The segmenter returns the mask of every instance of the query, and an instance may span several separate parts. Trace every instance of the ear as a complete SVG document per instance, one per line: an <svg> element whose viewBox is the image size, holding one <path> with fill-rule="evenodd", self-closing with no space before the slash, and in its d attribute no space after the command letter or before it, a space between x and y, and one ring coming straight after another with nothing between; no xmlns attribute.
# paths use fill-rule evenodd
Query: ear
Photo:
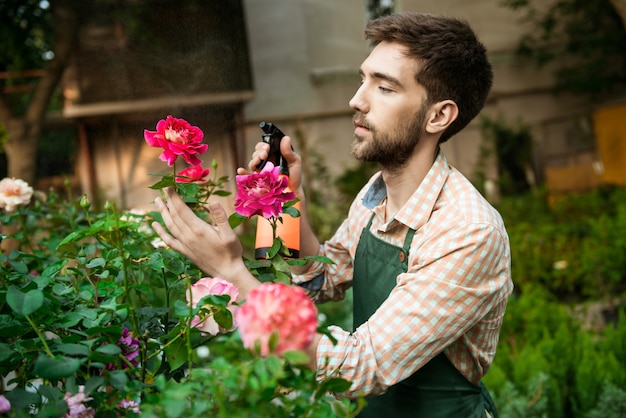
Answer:
<svg viewBox="0 0 626 418"><path fill-rule="evenodd" d="M429 110L428 117L425 129L427 133L436 134L443 132L451 123L455 121L458 115L458 108L455 102L451 100L443 100L445 101L438 102L431 106Z"/></svg>

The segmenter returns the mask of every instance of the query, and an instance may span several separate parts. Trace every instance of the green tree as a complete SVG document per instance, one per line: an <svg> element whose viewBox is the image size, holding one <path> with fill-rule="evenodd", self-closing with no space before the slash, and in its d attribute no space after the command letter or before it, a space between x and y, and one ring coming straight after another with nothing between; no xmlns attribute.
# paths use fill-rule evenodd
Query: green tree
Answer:
<svg viewBox="0 0 626 418"><path fill-rule="evenodd" d="M530 23L531 30L521 38L516 52L519 57L532 60L540 67L550 64L554 64L557 91L568 91L595 99L600 99L616 92L623 93L626 88L626 0L557 0L546 5L544 1L520 0L503 0L502 4L506 7L524 12L523 21Z"/></svg>
<svg viewBox="0 0 626 418"><path fill-rule="evenodd" d="M0 123L5 133L3 140L2 149L6 152L9 176L20 178L30 183L34 183L36 172L36 158L38 144L47 112L65 69L68 65L77 42L79 19L77 7L81 2L69 0L0 0L0 37L3 41L3 47L0 52L0 70L4 76L0 82ZM16 86L26 87L26 92L19 94L9 94L16 90ZM36 78L27 78L30 70L39 70Z"/></svg>

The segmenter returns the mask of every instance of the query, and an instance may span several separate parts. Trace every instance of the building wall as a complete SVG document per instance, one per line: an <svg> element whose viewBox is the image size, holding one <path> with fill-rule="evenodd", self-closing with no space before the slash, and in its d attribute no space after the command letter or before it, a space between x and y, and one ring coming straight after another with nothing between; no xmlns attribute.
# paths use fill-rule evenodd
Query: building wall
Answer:
<svg viewBox="0 0 626 418"><path fill-rule="evenodd" d="M246 106L245 155L239 157L244 165L256 142L260 139L260 131L256 126L260 120L273 121L288 135L298 134L300 150L328 157L326 164L333 173L338 174L355 163L349 152L353 131L348 103L358 85L357 69L369 50L363 38L363 29L368 18L364 0L244 0L255 92L255 98ZM500 119L506 123L523 123L531 126L535 141L535 179L543 180L544 165L565 164L577 155L577 149L570 147L576 140L575 126L589 114L589 104L573 97L555 97L549 90L553 82L549 68L539 71L529 63L518 62L513 55L517 40L529 29L520 23L518 14L500 5L498 0L396 0L397 9L450 15L467 20L487 47L495 74L494 88L482 115ZM469 127L442 146L450 162L471 178L477 163L482 137L478 117ZM495 180L496 172L489 175Z"/></svg>

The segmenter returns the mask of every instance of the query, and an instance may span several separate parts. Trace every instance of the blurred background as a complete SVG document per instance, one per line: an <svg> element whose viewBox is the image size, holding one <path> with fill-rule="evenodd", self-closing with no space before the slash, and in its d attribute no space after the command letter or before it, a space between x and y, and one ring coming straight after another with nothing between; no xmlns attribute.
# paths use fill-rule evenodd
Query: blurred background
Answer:
<svg viewBox="0 0 626 418"><path fill-rule="evenodd" d="M209 149L206 157L217 161L221 175L232 175L237 166L245 165L255 142L260 139L259 121L271 121L295 139L299 151L305 157L307 186L314 190L317 182L322 188L353 172L366 176L368 168L357 165L349 153L353 130L348 102L359 82L357 69L369 50L362 33L367 19L394 11L407 10L452 15L468 20L486 45L495 69L495 84L484 112L463 132L443 147L448 159L492 199L545 186L552 195L591 189L603 183L625 184L626 149L624 145L626 36L624 26L623 0L563 1L480 0L469 2L457 0L222 0L218 1L128 0L0 0L0 144L0 176L19 177L44 190L69 180L78 193L87 192L93 199L112 199L123 207L147 207L152 199L150 174L168 171L143 139L143 129L154 129L157 121L170 114L203 128Z"/></svg>
<svg viewBox="0 0 626 418"><path fill-rule="evenodd" d="M482 113L466 129L442 146L449 162L466 175L502 213L511 241L513 279L516 287L508 307L495 362L485 378L503 417L624 418L626 409L626 17L626 0L144 0L0 0L0 175L24 179L38 190L89 196L94 208L112 200L121 209L152 209L154 175L172 172L158 157L161 150L147 146L142 133L170 114L202 128L208 148L204 165L217 161L217 176L232 176L226 188L235 192L235 168L246 165L255 143L261 139L260 121L273 122L292 138L303 159L310 217L321 239L330 237L346 213L353 196L377 167L358 163L349 155L353 129L348 102L359 85L358 67L370 51L362 33L369 19L395 11L416 11L450 15L468 20L486 46L495 71L495 84ZM350 293L345 301L319 307L327 322L351 327ZM250 248L251 230L243 230L240 237ZM231 208L234 194L223 198Z"/></svg>

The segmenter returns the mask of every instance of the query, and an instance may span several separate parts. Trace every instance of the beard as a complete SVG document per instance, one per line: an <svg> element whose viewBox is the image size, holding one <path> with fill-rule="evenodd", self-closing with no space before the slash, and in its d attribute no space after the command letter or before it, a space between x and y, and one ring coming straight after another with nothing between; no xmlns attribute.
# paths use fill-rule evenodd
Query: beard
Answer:
<svg viewBox="0 0 626 418"><path fill-rule="evenodd" d="M352 154L357 160L365 162L377 162L383 167L390 170L394 170L402 168L407 162L416 146L419 143L422 136L424 123L426 116L427 106L422 105L419 110L414 113L411 118L400 122L390 130L386 132L379 131L365 119L365 115L361 112L356 112L353 118L353 122L357 122L369 130L371 135L370 141L366 143L366 139L356 135L352 144Z"/></svg>

